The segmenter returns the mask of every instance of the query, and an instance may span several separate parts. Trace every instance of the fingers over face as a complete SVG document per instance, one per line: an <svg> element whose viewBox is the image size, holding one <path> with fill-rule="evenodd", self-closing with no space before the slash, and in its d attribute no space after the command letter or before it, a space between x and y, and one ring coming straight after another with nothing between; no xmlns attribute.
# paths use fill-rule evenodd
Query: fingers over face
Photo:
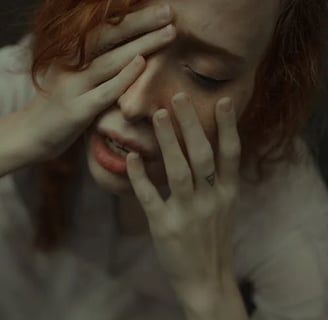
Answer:
<svg viewBox="0 0 328 320"><path fill-rule="evenodd" d="M84 78L88 81L88 86L93 86L98 84L115 75L136 56L139 55L146 56L160 49L172 41L176 35L174 27L171 34L165 27L152 33L146 34L120 47L114 49L108 52L92 61L91 67L86 70Z"/></svg>
<svg viewBox="0 0 328 320"><path fill-rule="evenodd" d="M152 183L147 175L143 162L139 155L132 152L127 155L128 166L127 166L129 178L135 193L147 216L149 222L156 224L160 220L164 203L159 193L156 188Z"/></svg>
<svg viewBox="0 0 328 320"><path fill-rule="evenodd" d="M220 184L221 184L225 187L229 187L233 189L237 188L239 181L239 171L241 148L241 144L237 126L236 112L235 111L232 100L229 98L223 98L218 103L216 107L216 117L218 132L218 153L217 157L219 174L218 172Z"/></svg>
<svg viewBox="0 0 328 320"><path fill-rule="evenodd" d="M163 27L173 20L173 13L171 7L168 5L158 5L156 6L151 6L128 14L120 24L116 25L102 25L97 27L88 34L88 38L86 50L87 57L93 58L106 52L119 45L131 40L136 37Z"/></svg>
<svg viewBox="0 0 328 320"><path fill-rule="evenodd" d="M193 175L195 180L195 188L206 188L213 187L216 181L214 156L212 148L201 124L195 108L190 98L184 93L179 93L173 97L172 102L173 108L181 130L187 150Z"/></svg>
<svg viewBox="0 0 328 320"><path fill-rule="evenodd" d="M180 146L168 112L166 109L161 109L154 114L154 126L156 135L161 149L169 185L172 193L182 198L189 197L193 190L192 174L187 161L182 151Z"/></svg>

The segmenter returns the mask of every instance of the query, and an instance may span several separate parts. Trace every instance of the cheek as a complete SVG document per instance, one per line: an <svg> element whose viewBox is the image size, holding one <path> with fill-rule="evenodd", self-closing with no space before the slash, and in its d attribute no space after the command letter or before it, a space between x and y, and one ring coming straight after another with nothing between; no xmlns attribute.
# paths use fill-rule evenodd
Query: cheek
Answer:
<svg viewBox="0 0 328 320"><path fill-rule="evenodd" d="M235 100L236 115L237 119L240 119L246 108L248 104L252 97L254 88L253 85L252 85L248 87L248 88L240 90L235 96L234 102Z"/></svg>
<svg viewBox="0 0 328 320"><path fill-rule="evenodd" d="M234 105L236 112L236 116L237 120L241 117L252 96L254 88L254 84L253 77L251 76L245 79L233 88L228 88L217 96L208 100L204 99L201 101L195 101L196 108L201 124L208 139L212 146L213 150L217 151L217 136L218 138L217 126L215 116L215 106L217 101L226 96L232 97Z"/></svg>

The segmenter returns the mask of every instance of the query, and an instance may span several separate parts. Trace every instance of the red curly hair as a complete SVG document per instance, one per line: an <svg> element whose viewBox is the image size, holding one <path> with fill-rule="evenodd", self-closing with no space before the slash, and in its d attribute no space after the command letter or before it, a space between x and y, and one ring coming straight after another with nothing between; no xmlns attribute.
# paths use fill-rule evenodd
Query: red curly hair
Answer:
<svg viewBox="0 0 328 320"><path fill-rule="evenodd" d="M325 37L324 33L327 15L327 0L310 1L306 0L281 0L281 10L274 34L256 74L254 93L238 124L242 146L241 165L246 166L250 161L256 164L258 179L254 182L259 182L265 179L266 165L297 157L293 142L294 137L301 133L311 112L312 100L319 85L319 72L325 47ZM33 29L33 54L32 75L35 86L42 90L37 81L37 74L46 70L53 63L59 63L64 70L81 71L89 66L85 56L85 43L88 32L101 24L118 24L128 12L135 10L136 6L145 2L126 0L46 0L36 13ZM79 142L59 158L44 164L42 168L43 204L36 216L36 243L39 248L49 250L61 244L69 234L70 224L70 215L65 209L65 185L77 172L73 171ZM67 57L80 57L75 65L64 64Z"/></svg>

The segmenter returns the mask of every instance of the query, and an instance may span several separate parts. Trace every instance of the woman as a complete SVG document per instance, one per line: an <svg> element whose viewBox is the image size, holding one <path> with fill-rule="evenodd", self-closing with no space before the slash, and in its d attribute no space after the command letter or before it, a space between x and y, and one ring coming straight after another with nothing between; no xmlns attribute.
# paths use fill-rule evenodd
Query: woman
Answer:
<svg viewBox="0 0 328 320"><path fill-rule="evenodd" d="M26 308L24 316L53 308L62 310L56 318L73 317L82 309L91 316L118 319L142 319L162 317L166 319L324 319L327 315L327 192L300 134L308 115L323 46L321 30L327 10L327 1L213 1L169 1L171 8L166 18L158 13L160 2L155 0L132 4L104 1L47 1L40 9L32 35L17 47L2 50L2 77L3 107L0 131L10 137L1 148L0 172L4 174L26 165L30 167L2 177L3 233L3 288L9 288L2 303L5 316L13 318L9 301L20 301ZM253 284L255 309L248 316L237 283L245 279ZM40 303L19 299L19 294L32 288ZM33 83L28 73L17 73L21 59L32 69ZM29 267L29 274L19 268L21 258ZM63 156L45 164L38 163L56 157L69 149ZM123 21L115 19L125 12L130 12ZM17 208L12 208L11 196L16 200ZM83 134L86 157L83 142L77 139Z"/></svg>

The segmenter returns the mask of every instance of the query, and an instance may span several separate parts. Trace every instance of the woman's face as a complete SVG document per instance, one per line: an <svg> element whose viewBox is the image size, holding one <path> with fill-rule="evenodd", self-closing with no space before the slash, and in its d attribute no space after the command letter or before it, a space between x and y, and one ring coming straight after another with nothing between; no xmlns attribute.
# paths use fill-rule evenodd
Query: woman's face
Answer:
<svg viewBox="0 0 328 320"><path fill-rule="evenodd" d="M144 163L149 178L158 187L167 185L166 176L161 154L152 125L152 116L159 108L167 108L172 118L179 142L184 152L183 140L171 106L171 99L177 92L185 92L191 97L199 117L200 122L216 155L217 131L215 117L215 104L221 97L232 97L238 119L242 114L252 95L256 70L271 39L279 9L279 0L187 0L168 0L174 11L176 19L177 37L170 45L146 58L147 64L145 70L130 88L121 96L119 100L98 118L86 136L88 164L92 175L101 186L111 192L122 194L133 192L126 173L118 173L101 165L95 154L95 138L100 130L112 130L122 137L134 140L151 152L155 158ZM151 0L146 5L159 4L163 1ZM221 81L208 81L198 76L199 75Z"/></svg>

